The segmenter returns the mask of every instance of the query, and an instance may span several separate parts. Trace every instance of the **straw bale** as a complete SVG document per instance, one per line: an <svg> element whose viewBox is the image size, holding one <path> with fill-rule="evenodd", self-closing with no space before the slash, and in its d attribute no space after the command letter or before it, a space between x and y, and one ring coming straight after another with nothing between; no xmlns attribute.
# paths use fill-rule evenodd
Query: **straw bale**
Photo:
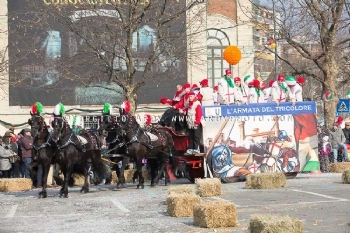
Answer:
<svg viewBox="0 0 350 233"><path fill-rule="evenodd" d="M225 201L213 201L209 202L203 202L199 205L195 205L193 213L194 219L194 225L197 226L207 228L229 227L233 227L238 225L237 216L236 206L232 203Z"/></svg>
<svg viewBox="0 0 350 233"><path fill-rule="evenodd" d="M193 185L176 185L178 186L173 186L168 188L168 193L169 195L174 194L195 194L195 189Z"/></svg>
<svg viewBox="0 0 350 233"><path fill-rule="evenodd" d="M350 184L350 170L347 170L343 172L342 175L342 179L344 183L349 184Z"/></svg>
<svg viewBox="0 0 350 233"><path fill-rule="evenodd" d="M133 183L133 176L136 170L137 169L129 169L124 171L125 181L127 183ZM111 183L115 184L116 183L118 182L118 178L115 171L112 171L111 174ZM148 170L144 169L142 169L142 174L145 181L149 180L148 179Z"/></svg>
<svg viewBox="0 0 350 233"><path fill-rule="evenodd" d="M246 182L246 186L245 184L246 189L270 189L284 187L286 186L286 177L284 173L259 173L255 174L249 174L247 177Z"/></svg>
<svg viewBox="0 0 350 233"><path fill-rule="evenodd" d="M23 191L27 191L32 189L32 183L31 179L23 178L13 178L9 179L0 179L0 192L12 192Z"/></svg>
<svg viewBox="0 0 350 233"><path fill-rule="evenodd" d="M202 197L208 197L219 196L222 194L221 183L220 179L216 178L208 178L204 179L196 179L195 181L197 188L197 194Z"/></svg>
<svg viewBox="0 0 350 233"><path fill-rule="evenodd" d="M342 173L347 170L350 170L350 162L341 162L339 163L333 163L329 165L329 172L338 173Z"/></svg>
<svg viewBox="0 0 350 233"><path fill-rule="evenodd" d="M303 233L303 230L304 226L302 221L296 218L292 218L288 216L270 215L253 215L250 220L249 231L251 233Z"/></svg>
<svg viewBox="0 0 350 233"><path fill-rule="evenodd" d="M83 186L84 184L84 176L79 174L74 173L71 175L73 179L73 185L76 186ZM88 184L90 184L90 179L88 176Z"/></svg>
<svg viewBox="0 0 350 233"><path fill-rule="evenodd" d="M183 193L181 194L172 194L167 197L167 212L170 216L177 217L188 217L193 216L193 212L194 206L198 205L201 203L201 199L198 195L192 194Z"/></svg>

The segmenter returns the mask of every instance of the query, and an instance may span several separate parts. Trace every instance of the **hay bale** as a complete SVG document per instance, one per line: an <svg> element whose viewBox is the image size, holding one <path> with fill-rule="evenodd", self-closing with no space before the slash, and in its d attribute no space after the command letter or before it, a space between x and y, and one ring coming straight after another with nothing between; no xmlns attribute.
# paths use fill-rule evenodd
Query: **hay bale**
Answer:
<svg viewBox="0 0 350 233"><path fill-rule="evenodd" d="M286 186L286 177L284 173L259 173L255 174L251 174L247 175L246 179L246 183L245 185L246 189L270 189L284 187Z"/></svg>
<svg viewBox="0 0 350 233"><path fill-rule="evenodd" d="M169 195L174 194L195 194L195 189L193 185L179 185L177 186L173 186L168 188L168 193Z"/></svg>
<svg viewBox="0 0 350 233"><path fill-rule="evenodd" d="M129 169L124 171L125 181L127 183L133 183L133 176L136 170L137 169ZM112 171L111 174L111 182L112 184L116 184L118 181L118 179L115 171ZM149 180L148 179L148 170L142 169L142 174L145 181Z"/></svg>
<svg viewBox="0 0 350 233"><path fill-rule="evenodd" d="M335 163L329 164L329 172L338 173L342 173L347 170L350 170L350 162L341 162L339 163Z"/></svg>
<svg viewBox="0 0 350 233"><path fill-rule="evenodd" d="M300 220L296 218L292 218L288 216L268 215L255 215L250 218L249 232L252 233L303 233L303 222Z"/></svg>
<svg viewBox="0 0 350 233"><path fill-rule="evenodd" d="M201 203L201 199L198 195L192 194L183 193L181 194L172 194L167 197L167 212L170 216L177 217L188 217L193 216L193 212L194 206L198 205Z"/></svg>
<svg viewBox="0 0 350 233"><path fill-rule="evenodd" d="M214 201L210 202L204 202L199 205L195 205L193 213L194 219L194 225L197 226L207 228L229 227L233 227L238 225L237 216L236 206L232 203L225 201Z"/></svg>
<svg viewBox="0 0 350 233"><path fill-rule="evenodd" d="M347 170L343 172L342 175L342 179L345 184L350 184L350 170Z"/></svg>
<svg viewBox="0 0 350 233"><path fill-rule="evenodd" d="M207 178L205 179L196 179L195 181L197 188L197 194L202 197L206 197L219 196L222 194L221 186L221 182L220 179L216 178Z"/></svg>
<svg viewBox="0 0 350 233"><path fill-rule="evenodd" d="M83 186L84 184L84 176L79 174L74 173L71 175L73 179L73 185L76 186ZM88 184L90 184L90 177L88 177Z"/></svg>
<svg viewBox="0 0 350 233"><path fill-rule="evenodd" d="M31 179L23 178L12 178L10 179L0 179L0 192L11 192L26 191L31 190L33 185Z"/></svg>

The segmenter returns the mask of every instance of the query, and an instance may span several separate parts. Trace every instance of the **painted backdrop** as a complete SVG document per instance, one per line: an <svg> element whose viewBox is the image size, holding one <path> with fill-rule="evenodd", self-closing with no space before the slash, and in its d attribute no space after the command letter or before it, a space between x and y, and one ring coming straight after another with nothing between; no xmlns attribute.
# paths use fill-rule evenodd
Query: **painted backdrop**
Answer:
<svg viewBox="0 0 350 233"><path fill-rule="evenodd" d="M225 106L203 107L205 119L205 125L203 131L203 140L206 152L214 142L214 146L209 155L208 159L216 176L223 178L237 176L248 173L271 172L294 172L319 170L317 129L315 116L316 106L314 102L298 102L295 107L289 103L281 103L278 107L271 103L261 104L253 104L242 106ZM214 140L217 135L219 136L215 143Z"/></svg>

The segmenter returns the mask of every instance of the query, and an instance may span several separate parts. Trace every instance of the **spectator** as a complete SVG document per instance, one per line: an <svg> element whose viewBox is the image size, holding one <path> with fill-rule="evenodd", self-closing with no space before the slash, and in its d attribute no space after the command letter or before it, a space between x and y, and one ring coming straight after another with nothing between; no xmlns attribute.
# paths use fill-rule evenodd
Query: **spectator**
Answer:
<svg viewBox="0 0 350 233"><path fill-rule="evenodd" d="M343 130L344 135L346 139L345 144L346 144L350 145L350 117L346 119L345 120L345 128Z"/></svg>
<svg viewBox="0 0 350 233"><path fill-rule="evenodd" d="M329 129L330 141L332 147L334 156L334 161L332 162L337 163L338 151L339 148L343 148L344 150L345 160L348 160L348 154L347 149L344 144L346 140L344 134L342 130L338 125L337 123L333 123L333 128Z"/></svg>
<svg viewBox="0 0 350 233"><path fill-rule="evenodd" d="M20 168L19 175L20 177L24 177L24 164L22 159L21 146L21 137L22 139L24 132L23 134L23 130L21 130L20 134L19 132L17 136L18 138L17 143L18 153L17 153L19 157L19 170Z"/></svg>
<svg viewBox="0 0 350 233"><path fill-rule="evenodd" d="M10 178L9 173L10 168L11 170L11 164L9 158L12 154L10 150L9 149L5 149L5 146L1 142L0 147L0 170L2 174L2 178ZM2 141L2 137L1 136L1 141Z"/></svg>
<svg viewBox="0 0 350 233"><path fill-rule="evenodd" d="M331 152L331 147L329 143L329 137L326 135L322 133L319 136L319 153L320 169L322 173L324 173L328 172L329 158L329 156Z"/></svg>
<svg viewBox="0 0 350 233"><path fill-rule="evenodd" d="M27 128L23 130L24 135L23 136L21 139L20 145L21 155L22 153L22 158L24 165L24 177L26 178L30 178L29 164L30 165L32 161L32 152L33 144L32 146L33 141L31 135L30 130L31 129Z"/></svg>

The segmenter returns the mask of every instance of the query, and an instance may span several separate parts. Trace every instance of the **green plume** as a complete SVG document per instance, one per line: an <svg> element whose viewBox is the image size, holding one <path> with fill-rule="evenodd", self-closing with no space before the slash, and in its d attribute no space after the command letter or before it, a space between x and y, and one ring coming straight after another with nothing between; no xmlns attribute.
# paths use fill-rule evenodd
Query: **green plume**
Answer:
<svg viewBox="0 0 350 233"><path fill-rule="evenodd" d="M73 119L72 125L76 125L77 120L77 116L74 116Z"/></svg>
<svg viewBox="0 0 350 233"><path fill-rule="evenodd" d="M40 102L36 102L37 111L40 116L43 112L43 106Z"/></svg>
<svg viewBox="0 0 350 233"><path fill-rule="evenodd" d="M60 111L61 115L64 115L65 113L65 107L64 106L61 102L59 103L60 107Z"/></svg>
<svg viewBox="0 0 350 233"><path fill-rule="evenodd" d="M111 105L112 104L106 103L105 102L102 113L105 114L109 114L110 113Z"/></svg>

